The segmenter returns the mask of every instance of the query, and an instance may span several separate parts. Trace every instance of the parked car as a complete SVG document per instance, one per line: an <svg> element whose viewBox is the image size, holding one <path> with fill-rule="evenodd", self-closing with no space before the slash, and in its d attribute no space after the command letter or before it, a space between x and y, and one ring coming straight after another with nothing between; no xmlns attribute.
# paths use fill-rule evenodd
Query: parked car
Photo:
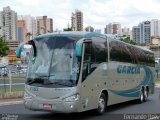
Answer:
<svg viewBox="0 0 160 120"><path fill-rule="evenodd" d="M0 71L1 75L2 76L8 76L9 70L6 68L1 68L1 73Z"/></svg>

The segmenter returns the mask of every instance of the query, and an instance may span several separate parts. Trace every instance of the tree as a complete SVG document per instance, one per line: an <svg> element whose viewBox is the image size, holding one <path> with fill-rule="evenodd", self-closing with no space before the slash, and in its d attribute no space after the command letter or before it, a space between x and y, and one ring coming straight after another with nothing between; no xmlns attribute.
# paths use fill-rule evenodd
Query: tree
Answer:
<svg viewBox="0 0 160 120"><path fill-rule="evenodd" d="M64 28L63 31L72 31L72 29L68 27L69 28Z"/></svg>
<svg viewBox="0 0 160 120"><path fill-rule="evenodd" d="M7 55L8 53L9 48L7 43L5 42L4 38L0 36L0 57L3 57Z"/></svg>
<svg viewBox="0 0 160 120"><path fill-rule="evenodd" d="M137 43L133 41L128 38L123 38L125 39L121 39L121 41L134 45L139 45Z"/></svg>
<svg viewBox="0 0 160 120"><path fill-rule="evenodd" d="M68 24L68 27L63 29L63 31L72 31L72 27L71 29L69 22Z"/></svg>

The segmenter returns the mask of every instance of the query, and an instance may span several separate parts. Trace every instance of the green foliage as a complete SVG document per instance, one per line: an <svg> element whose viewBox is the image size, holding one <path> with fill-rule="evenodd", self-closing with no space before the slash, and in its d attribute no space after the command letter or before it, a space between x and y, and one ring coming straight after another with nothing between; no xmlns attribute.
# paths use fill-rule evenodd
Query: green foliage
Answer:
<svg viewBox="0 0 160 120"><path fill-rule="evenodd" d="M0 57L3 57L7 55L8 53L9 48L7 43L5 42L4 38L0 36Z"/></svg>
<svg viewBox="0 0 160 120"><path fill-rule="evenodd" d="M11 92L23 92L24 90L24 88L14 88L16 89L12 89ZM0 90L0 93L6 92L10 92L10 90L8 88L5 92L4 88L3 90Z"/></svg>
<svg viewBox="0 0 160 120"><path fill-rule="evenodd" d="M134 45L139 45L137 43L133 41L128 38L124 38L126 39L121 39L121 41Z"/></svg>
<svg viewBox="0 0 160 120"><path fill-rule="evenodd" d="M63 31L72 31L72 29L68 27L69 28L64 28Z"/></svg>

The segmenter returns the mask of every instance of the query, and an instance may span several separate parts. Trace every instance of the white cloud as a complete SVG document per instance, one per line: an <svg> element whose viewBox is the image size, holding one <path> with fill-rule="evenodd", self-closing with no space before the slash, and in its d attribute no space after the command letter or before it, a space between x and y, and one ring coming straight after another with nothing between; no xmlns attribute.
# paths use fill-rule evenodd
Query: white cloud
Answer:
<svg viewBox="0 0 160 120"><path fill-rule="evenodd" d="M121 26L126 26L131 27L135 25L138 25L138 23L144 20L152 19L156 18L160 18L160 12L159 14L160 8L160 1L158 4L156 1L152 0L109 0L108 2L108 0L101 2L100 2L97 0L90 0L88 4L84 5L85 12L86 11L87 11L86 19L87 23L90 23L91 25L95 23L100 23L95 21L99 21L104 25L100 27L102 28L107 24L111 22L119 22L123 25ZM88 12L87 9L87 5L91 6L89 7L88 8ZM92 16L92 18L88 18L91 16ZM97 17L94 17L95 16Z"/></svg>
<svg viewBox="0 0 160 120"><path fill-rule="evenodd" d="M92 25L93 27L102 29L106 26L105 25L111 22L119 22L124 26L131 27L135 25L138 25L138 23L144 20L159 18L160 18L160 4L159 0L87 0L89 1L84 0L78 1L80 0L26 0L28 1L20 0L0 0L0 9L4 8L2 7L9 6L14 10L20 15L29 14L36 17L37 16L46 15L51 18L53 18L54 24L54 29L59 28L57 29L62 29L67 26L70 21L71 17L71 13L76 9L80 9L83 13L84 19L84 28L88 25Z"/></svg>

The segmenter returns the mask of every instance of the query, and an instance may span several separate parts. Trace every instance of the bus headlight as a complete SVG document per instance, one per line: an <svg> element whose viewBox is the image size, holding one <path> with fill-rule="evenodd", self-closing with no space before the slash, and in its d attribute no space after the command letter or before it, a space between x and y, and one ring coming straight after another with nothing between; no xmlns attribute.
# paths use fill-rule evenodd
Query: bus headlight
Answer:
<svg viewBox="0 0 160 120"><path fill-rule="evenodd" d="M24 99L32 99L33 97L26 92L24 94Z"/></svg>
<svg viewBox="0 0 160 120"><path fill-rule="evenodd" d="M73 102L78 100L79 98L79 94L77 94L79 93L75 94L65 98L64 99L65 102Z"/></svg>

